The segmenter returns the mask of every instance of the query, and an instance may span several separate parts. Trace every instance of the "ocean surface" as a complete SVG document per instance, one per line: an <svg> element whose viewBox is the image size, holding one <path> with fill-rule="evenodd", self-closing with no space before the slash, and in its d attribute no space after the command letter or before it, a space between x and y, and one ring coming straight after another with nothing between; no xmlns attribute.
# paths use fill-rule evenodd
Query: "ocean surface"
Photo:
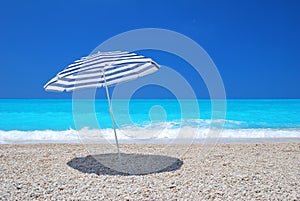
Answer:
<svg viewBox="0 0 300 201"><path fill-rule="evenodd" d="M226 108L216 107L212 110L212 104L210 100L138 100L134 99L129 101L119 100L114 100L112 103L119 140L126 139L142 138L146 133L149 138L164 139L169 139L176 138L180 130L184 130L188 134L190 132L197 133L192 137L201 139L207 137L210 129L215 129L219 130L217 137L224 138L300 138L300 100L226 100ZM80 142L80 131L78 135L78 130L87 130L100 131L104 137L110 140L114 139L111 124L111 120L108 104L106 100L100 100L94 101L82 100L76 103L72 103L72 100L24 99L2 99L0 102L0 144L9 143L54 142L63 142L76 143ZM131 132L136 134L127 134Z"/></svg>

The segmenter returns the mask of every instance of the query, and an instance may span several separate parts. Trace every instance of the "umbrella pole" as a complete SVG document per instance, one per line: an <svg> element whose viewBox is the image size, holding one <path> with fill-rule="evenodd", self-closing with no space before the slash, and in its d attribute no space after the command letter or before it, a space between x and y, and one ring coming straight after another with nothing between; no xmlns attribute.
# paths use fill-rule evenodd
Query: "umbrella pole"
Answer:
<svg viewBox="0 0 300 201"><path fill-rule="evenodd" d="M116 131L114 118L113 111L112 107L109 93L108 88L106 81L105 74L103 70L104 83L105 85L107 98L109 106L110 114L112 122L112 126L114 131L115 139L117 147L118 153L118 158L120 158L120 153L118 140Z"/></svg>

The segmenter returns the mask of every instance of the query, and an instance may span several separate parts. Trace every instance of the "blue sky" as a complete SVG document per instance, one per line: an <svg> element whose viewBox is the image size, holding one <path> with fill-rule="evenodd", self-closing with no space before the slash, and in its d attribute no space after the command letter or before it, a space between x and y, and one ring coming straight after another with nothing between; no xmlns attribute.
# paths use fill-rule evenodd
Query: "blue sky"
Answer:
<svg viewBox="0 0 300 201"><path fill-rule="evenodd" d="M283 1L271 0L218 1L180 0L150 0L116 0L32 1L2 1L0 8L0 57L1 61L0 68L1 77L0 82L0 98L67 98L72 96L68 93L58 94L45 92L42 87L48 80L74 60L89 53L100 43L117 34L134 29L143 28L160 28L169 29L183 34L194 40L206 50L215 63L222 77L228 98L300 98L300 47L300 1L294 0ZM183 70L185 64L171 55L157 53L158 63L162 62L179 71L185 76L190 77L190 82L194 88L199 98L207 98L208 94L200 77L194 77L191 70ZM164 99L169 97L169 93L161 93L165 90L154 88ZM142 98L150 88L146 88L138 94Z"/></svg>

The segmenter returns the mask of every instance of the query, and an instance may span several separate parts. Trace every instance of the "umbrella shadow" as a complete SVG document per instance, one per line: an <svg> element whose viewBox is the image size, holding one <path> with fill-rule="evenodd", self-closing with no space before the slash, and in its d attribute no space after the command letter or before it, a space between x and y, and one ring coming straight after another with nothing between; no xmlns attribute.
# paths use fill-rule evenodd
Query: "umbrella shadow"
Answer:
<svg viewBox="0 0 300 201"><path fill-rule="evenodd" d="M108 153L110 154L89 155L85 157L78 157L74 158L67 163L67 165L83 173L95 174L100 175L124 175L122 176L131 175L144 175L165 172L169 172L179 170L183 164L183 161L177 158L167 156L159 155L133 154L129 154L121 153L120 157L119 159L118 154L114 153Z"/></svg>

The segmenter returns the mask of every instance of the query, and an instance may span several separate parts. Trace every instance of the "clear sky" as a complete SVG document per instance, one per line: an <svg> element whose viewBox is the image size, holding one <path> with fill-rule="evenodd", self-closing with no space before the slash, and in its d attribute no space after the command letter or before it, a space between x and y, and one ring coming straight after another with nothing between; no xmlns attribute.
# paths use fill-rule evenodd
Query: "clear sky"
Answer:
<svg viewBox="0 0 300 201"><path fill-rule="evenodd" d="M117 34L134 29L143 28L160 28L169 29L183 34L194 40L206 50L215 63L222 77L228 98L300 98L300 0L237 0L221 1L209 0L205 1L197 0L82 0L69 1L65 0L37 1L27 0L11 1L2 1L0 7L0 74L0 98L66 98L72 96L67 93L60 94L44 92L43 86L48 80L74 60L89 53L100 43ZM176 70L185 66L184 62L178 61L171 56L161 54L161 59ZM182 73L191 78L190 81L194 88L202 79L193 79L193 74L188 71ZM200 88L196 90L199 98L207 98L207 92Z"/></svg>

